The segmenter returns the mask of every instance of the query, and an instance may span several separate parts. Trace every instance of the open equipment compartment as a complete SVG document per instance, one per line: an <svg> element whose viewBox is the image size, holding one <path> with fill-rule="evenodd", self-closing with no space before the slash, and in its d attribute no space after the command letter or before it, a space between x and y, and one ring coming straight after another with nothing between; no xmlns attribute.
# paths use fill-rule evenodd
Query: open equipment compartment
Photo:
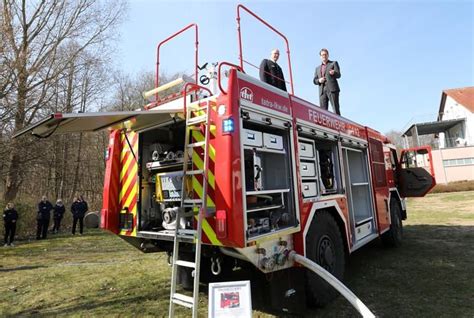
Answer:
<svg viewBox="0 0 474 318"><path fill-rule="evenodd" d="M357 147L346 145L343 146L343 161L345 169L348 172L345 177L346 181L349 212L351 216L351 225L355 234L353 239L355 243L376 232L376 226L374 216L374 209L372 203L373 200L370 180L367 150L366 146Z"/></svg>
<svg viewBox="0 0 474 318"><path fill-rule="evenodd" d="M241 141L243 150L245 190L245 199L244 206L247 220L246 229L247 239L253 239L262 235L273 233L296 226L297 222L294 205L291 164L290 139L290 128L274 123L270 126L244 120Z"/></svg>
<svg viewBox="0 0 474 318"><path fill-rule="evenodd" d="M139 138L140 159L139 163L140 179L139 230L144 231L156 232L164 229L169 230L175 229L176 210L180 207L183 175L183 157L185 134L185 126L184 121L177 121L170 124L145 131L140 133Z"/></svg>
<svg viewBox="0 0 474 318"><path fill-rule="evenodd" d="M343 193L341 178L341 171L339 163L339 151L338 136L334 134L330 134L323 132L313 130L313 134L300 133L298 138L299 150L299 162L303 199L313 199L319 196L323 196L333 194L339 194Z"/></svg>

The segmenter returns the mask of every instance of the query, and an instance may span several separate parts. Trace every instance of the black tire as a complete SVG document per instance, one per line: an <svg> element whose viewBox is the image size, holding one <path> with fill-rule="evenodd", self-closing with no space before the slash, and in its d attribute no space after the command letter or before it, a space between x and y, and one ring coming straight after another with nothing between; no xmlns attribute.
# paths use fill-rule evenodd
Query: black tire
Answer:
<svg viewBox="0 0 474 318"><path fill-rule="evenodd" d="M341 232L337 223L333 216L328 211L322 211L317 213L306 238L306 251L307 257L324 268L337 278L342 281L344 276L346 261L346 254L342 237ZM311 271L307 270L307 295L308 305L312 307L322 307L328 304L338 296L338 292L330 285L317 275Z"/></svg>
<svg viewBox="0 0 474 318"><path fill-rule="evenodd" d="M395 198L391 198L390 208L391 222L390 229L382 235L382 241L385 246L390 247L397 247L401 246L402 242L403 234L402 213L399 201Z"/></svg>

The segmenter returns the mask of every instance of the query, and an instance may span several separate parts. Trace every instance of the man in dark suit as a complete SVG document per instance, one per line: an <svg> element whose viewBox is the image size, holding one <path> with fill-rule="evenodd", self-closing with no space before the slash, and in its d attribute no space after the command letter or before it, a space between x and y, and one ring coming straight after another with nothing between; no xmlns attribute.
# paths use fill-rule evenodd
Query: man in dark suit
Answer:
<svg viewBox="0 0 474 318"><path fill-rule="evenodd" d="M340 115L339 95L340 89L338 84L337 79L341 77L339 66L337 61L333 61L329 60L329 53L327 49L324 48L320 50L320 56L322 62L320 66L316 67L313 83L319 86L320 107L327 110L328 108L328 101L330 101L333 108L336 114Z"/></svg>
<svg viewBox="0 0 474 318"><path fill-rule="evenodd" d="M46 239L47 235L47 231L49 226L51 211L53 208L52 204L48 201L46 196L44 195L43 195L41 200L38 205L37 222L37 231L36 238L37 240L42 239Z"/></svg>
<svg viewBox="0 0 474 318"><path fill-rule="evenodd" d="M271 53L270 59L263 59L260 65L260 80L265 82L286 92L286 85L281 67L277 63L278 58L280 53L278 49L274 49Z"/></svg>

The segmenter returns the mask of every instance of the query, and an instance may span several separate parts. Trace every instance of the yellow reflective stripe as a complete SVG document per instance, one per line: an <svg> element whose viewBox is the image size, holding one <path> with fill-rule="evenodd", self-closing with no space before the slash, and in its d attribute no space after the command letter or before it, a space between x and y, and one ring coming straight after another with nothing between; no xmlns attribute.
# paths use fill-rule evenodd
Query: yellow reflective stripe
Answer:
<svg viewBox="0 0 474 318"><path fill-rule="evenodd" d="M131 190L124 204L124 207L129 207L131 205L132 201L136 196L138 191L138 184L135 184L135 185Z"/></svg>
<svg viewBox="0 0 474 318"><path fill-rule="evenodd" d="M202 199L202 193L203 189L201 183L195 178L193 178L193 188L195 192L200 196L198 197ZM210 207L215 207L215 204L208 194L207 197L207 206Z"/></svg>
<svg viewBox="0 0 474 318"><path fill-rule="evenodd" d="M202 160L197 153L193 153L193 162L197 167L198 169L203 170L203 165L204 165ZM208 182L212 189L215 189L215 177L213 173L209 169L208 174Z"/></svg>
<svg viewBox="0 0 474 318"><path fill-rule="evenodd" d="M202 228L204 232L208 238L212 245L223 246L222 242L217 238L216 234L208 222L205 218L203 218L202 223ZM195 216L196 220L198 219L198 216Z"/></svg>
<svg viewBox="0 0 474 318"><path fill-rule="evenodd" d="M199 131L193 131L193 136L196 140L198 142L204 141L204 135ZM210 144L209 147L209 154L212 161L215 162L215 156L216 152L214 147Z"/></svg>
<svg viewBox="0 0 474 318"><path fill-rule="evenodd" d="M132 156L131 153L122 167L120 174L120 180L122 180L126 173L130 164L131 164L132 158ZM125 156L122 156L121 161L122 161Z"/></svg>
<svg viewBox="0 0 474 318"><path fill-rule="evenodd" d="M125 182L122 186L120 193L120 198L121 200L124 196L128 188L134 177L135 175L136 177L138 167L136 166L138 165L134 164L127 178L127 180L125 180Z"/></svg>

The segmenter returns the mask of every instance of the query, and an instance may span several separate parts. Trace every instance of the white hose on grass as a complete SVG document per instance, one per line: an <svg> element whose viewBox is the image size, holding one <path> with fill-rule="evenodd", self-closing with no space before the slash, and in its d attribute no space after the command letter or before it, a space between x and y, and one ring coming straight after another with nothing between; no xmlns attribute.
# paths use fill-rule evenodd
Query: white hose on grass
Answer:
<svg viewBox="0 0 474 318"><path fill-rule="evenodd" d="M364 318L374 318L375 316L362 301L334 276L322 267L316 263L303 256L296 253L297 252L292 251L289 256L290 260L292 260L304 266L315 273L336 289L341 295L343 295Z"/></svg>

